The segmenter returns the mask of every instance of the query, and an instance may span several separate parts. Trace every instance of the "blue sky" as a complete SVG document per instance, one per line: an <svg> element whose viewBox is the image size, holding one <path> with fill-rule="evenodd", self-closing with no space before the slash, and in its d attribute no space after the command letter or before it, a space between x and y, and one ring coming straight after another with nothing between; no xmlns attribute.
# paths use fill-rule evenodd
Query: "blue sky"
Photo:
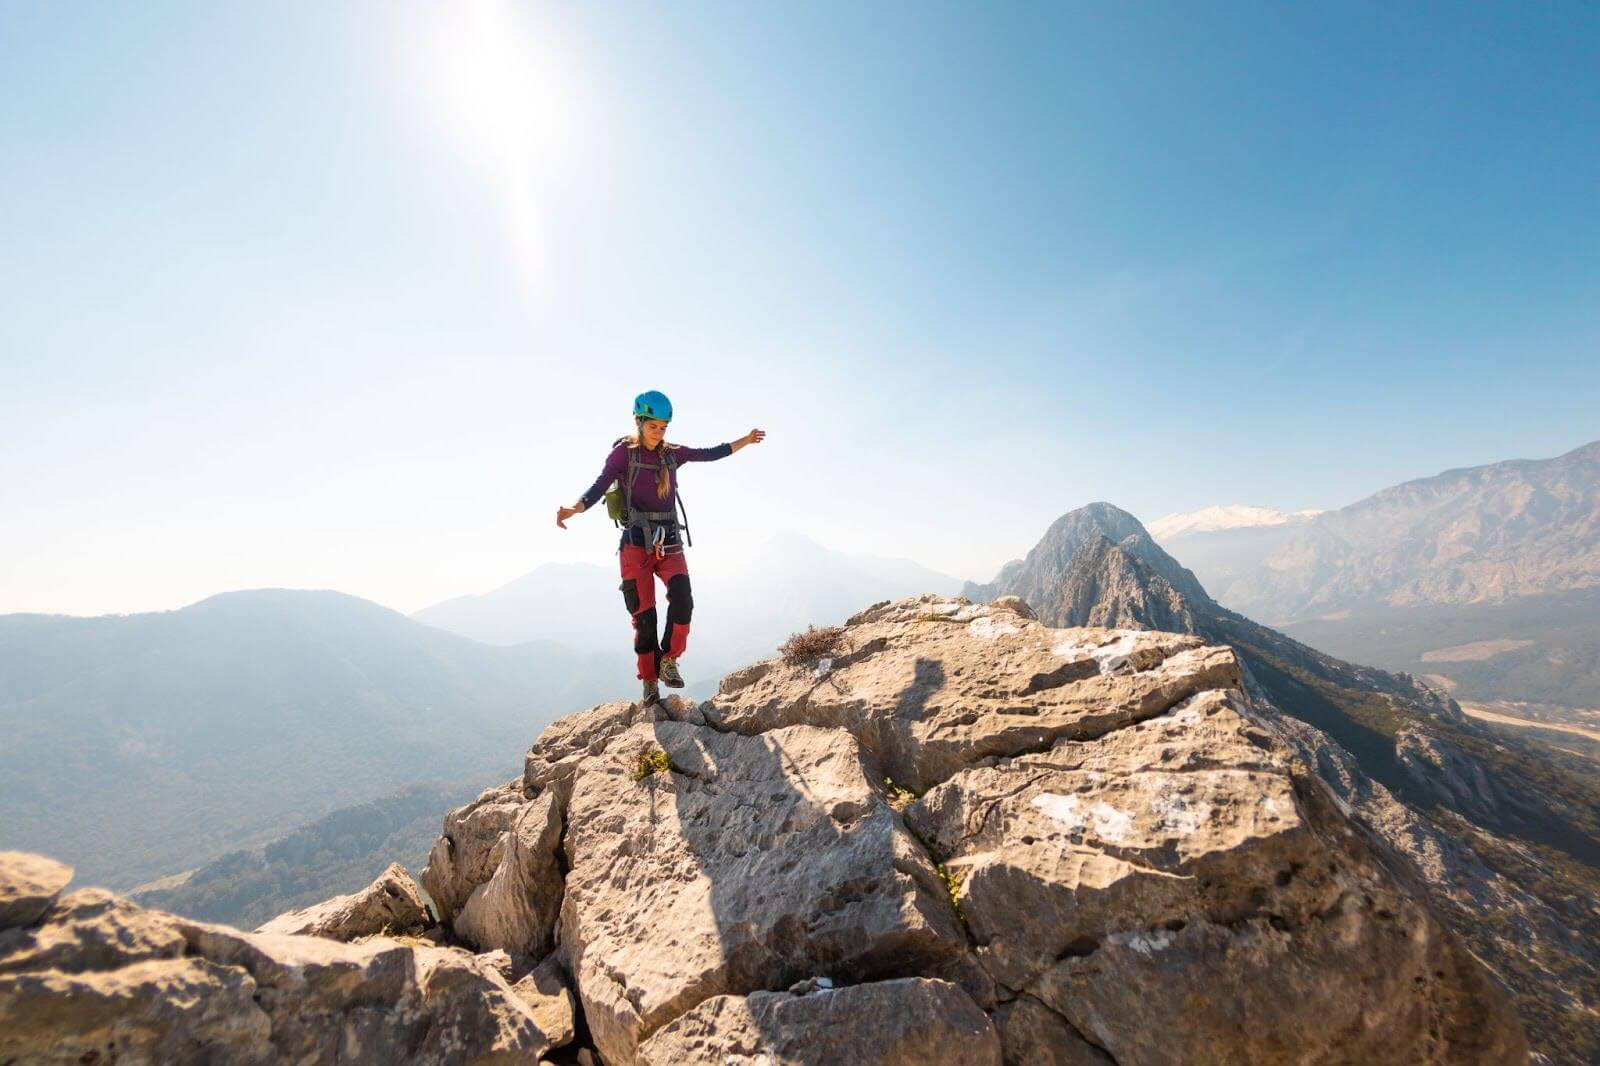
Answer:
<svg viewBox="0 0 1600 1066"><path fill-rule="evenodd" d="M335 587L405 609L498 584L551 559L611 563L612 529L595 514L556 531L552 511L588 486L636 391L660 387L678 404L673 438L708 445L763 426L768 442L684 477L703 567L727 563L775 528L797 528L840 550L908 556L957 575L986 578L1071 506L1106 498L1147 519L1216 503L1333 508L1407 478L1503 458L1552 456L1600 436L1600 8L1590 4L1078 5L335 3L0 3L0 609L91 613L173 607L224 588Z"/></svg>

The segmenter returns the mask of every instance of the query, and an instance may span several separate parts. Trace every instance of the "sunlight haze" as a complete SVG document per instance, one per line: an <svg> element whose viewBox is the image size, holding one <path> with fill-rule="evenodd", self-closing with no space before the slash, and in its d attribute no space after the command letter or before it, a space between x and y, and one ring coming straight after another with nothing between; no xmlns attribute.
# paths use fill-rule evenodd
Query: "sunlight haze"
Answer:
<svg viewBox="0 0 1600 1066"><path fill-rule="evenodd" d="M986 581L1067 509L1105 499L1147 520L1215 505L1328 510L1402 480L1510 457L1549 458L1600 436L1600 214L1595 7L953 5L408 3L0 4L0 287L0 610L89 614L174 608L230 588L335 588L405 611L492 588L553 560L615 565L616 532L601 513L552 521L595 478L639 391L662 389L676 404L669 439L706 447L764 428L766 442L682 474L697 568L724 569L785 529L841 551L908 558L957 577Z"/></svg>

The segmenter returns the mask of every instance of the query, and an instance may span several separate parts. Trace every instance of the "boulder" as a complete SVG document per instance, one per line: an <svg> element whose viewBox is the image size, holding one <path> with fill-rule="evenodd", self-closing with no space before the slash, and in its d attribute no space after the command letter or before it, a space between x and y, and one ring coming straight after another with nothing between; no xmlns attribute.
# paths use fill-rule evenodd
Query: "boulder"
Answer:
<svg viewBox="0 0 1600 1066"><path fill-rule="evenodd" d="M790 725L758 736L725 734L684 722L635 725L577 768L568 813L566 894L561 911L561 942L595 1045L608 1063L634 1062L638 1042L708 998L782 988L813 973L853 982L937 969L967 950L964 937L933 864L874 786L874 775L855 740L842 730ZM643 772L652 751L663 753L670 767Z"/></svg>
<svg viewBox="0 0 1600 1066"><path fill-rule="evenodd" d="M485 1061L533 1064L553 1045L526 1003L497 972L461 950L408 945L378 936L353 945L313 936L249 933L149 910L97 888L64 895L37 925L0 932L0 1061L39 1063L127 1062L140 1063L399 1061L444 1064Z"/></svg>
<svg viewBox="0 0 1600 1066"><path fill-rule="evenodd" d="M992 609L1009 611L1028 619L1036 619L1037 615L1021 596L1013 595L1002 595L993 599L990 603Z"/></svg>
<svg viewBox="0 0 1600 1066"><path fill-rule="evenodd" d="M930 596L878 606L851 618L845 630L846 651L832 658L826 671L777 661L729 676L701 709L708 723L718 729L753 734L796 723L848 730L898 784L918 792L983 759L1043 750L1059 738L1090 739L1167 710L1200 691L1241 686L1239 663L1230 649L1206 645L1197 637L1139 631L1050 629L1014 610Z"/></svg>
<svg viewBox="0 0 1600 1066"><path fill-rule="evenodd" d="M443 833L432 849L420 877L421 884L433 902L438 920L445 925L451 923L478 886L488 881L501 862L505 833L516 821L527 802L519 780L484 791L470 804L451 810L444 819Z"/></svg>
<svg viewBox="0 0 1600 1066"><path fill-rule="evenodd" d="M148 911L104 889L88 888L65 894L47 914L47 921L29 928L16 927L0 932L0 974L50 970L68 973L110 969L131 963L178 958L184 954L185 937L163 912Z"/></svg>
<svg viewBox="0 0 1600 1066"><path fill-rule="evenodd" d="M1059 1014L1025 992L1008 1002L1000 1004L990 1013L1002 1046L1003 1059L1006 1064L1027 1064L1031 1066L1115 1066L1114 1060L1101 1049L1090 1043Z"/></svg>
<svg viewBox="0 0 1600 1066"><path fill-rule="evenodd" d="M1051 750L960 772L907 809L906 817L960 884L959 898L983 967L999 982L1001 1000L1028 997L1002 1028L1008 1055L1020 1061L1044 1061L1059 1038L1041 1010L1059 1015L1064 1028L1119 1062L1170 1061L1177 1018L1185 1048L1205 1047L1205 1062L1295 1061L1307 1047L1338 1048L1342 1061L1504 1062L1527 1052L1504 1001L1433 917L1421 897L1394 881L1318 779L1294 763L1290 748L1249 716L1240 693L1200 693L1164 714L1088 742L1061 740Z"/></svg>
<svg viewBox="0 0 1600 1066"><path fill-rule="evenodd" d="M660 1030L640 1048L638 1061L647 1066L674 1066L694 1062L729 1064L783 1063L787 1066L832 1066L843 1062L865 1066L919 1066L937 1062L960 1063L966 1066L1001 1066L1001 1049L995 1030L986 1014L958 987L936 979L906 978L819 991L806 995L762 991L745 997L725 995L707 1000Z"/></svg>
<svg viewBox="0 0 1600 1066"><path fill-rule="evenodd" d="M540 1028L556 1048L572 1043L576 1035L576 1002L559 958L551 955L512 985L513 991L528 1007Z"/></svg>
<svg viewBox="0 0 1600 1066"><path fill-rule="evenodd" d="M562 880L557 858L562 828L561 810L556 792L547 792L538 799L523 806L505 837L501 860L489 879L475 888L452 925L458 936L481 951L501 948L538 958L551 950L554 927L562 895Z"/></svg>
<svg viewBox="0 0 1600 1066"><path fill-rule="evenodd" d="M378 878L360 892L336 897L310 907L287 912L260 926L257 933L313 935L347 942L360 937L382 934L420 934L430 923L429 915L417 886L403 866L392 863Z"/></svg>
<svg viewBox="0 0 1600 1066"><path fill-rule="evenodd" d="M603 752L612 739L636 724L672 720L705 724L697 703L671 694L658 703L645 704L625 701L613 701L561 718L546 728L526 755L523 788L533 796L554 783L568 779L585 759Z"/></svg>
<svg viewBox="0 0 1600 1066"><path fill-rule="evenodd" d="M253 1001L258 986L246 971L236 967L219 967L202 958L173 957L134 962L107 970L70 972L48 969L0 973L0 1062L48 1066L101 1062L156 1063L222 1062L265 1065L278 1061L272 1043L272 1018Z"/></svg>
<svg viewBox="0 0 1600 1066"><path fill-rule="evenodd" d="M14 851L0 851L0 930L16 926L31 925L43 916L72 878L72 868L60 862L30 853Z"/></svg>

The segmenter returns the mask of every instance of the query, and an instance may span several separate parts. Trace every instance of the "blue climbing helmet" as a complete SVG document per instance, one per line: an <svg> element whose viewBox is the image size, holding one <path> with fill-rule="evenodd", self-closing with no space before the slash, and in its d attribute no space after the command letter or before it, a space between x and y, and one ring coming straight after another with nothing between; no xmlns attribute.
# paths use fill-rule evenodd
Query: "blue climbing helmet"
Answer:
<svg viewBox="0 0 1600 1066"><path fill-rule="evenodd" d="M635 399L633 412L635 419L648 419L670 422L672 415L672 404L664 393L653 390L639 394Z"/></svg>

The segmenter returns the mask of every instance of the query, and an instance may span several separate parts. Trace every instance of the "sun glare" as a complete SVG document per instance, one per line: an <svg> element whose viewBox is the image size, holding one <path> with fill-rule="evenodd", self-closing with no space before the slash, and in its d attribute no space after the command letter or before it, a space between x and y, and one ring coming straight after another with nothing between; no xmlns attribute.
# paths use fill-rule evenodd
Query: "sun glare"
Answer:
<svg viewBox="0 0 1600 1066"><path fill-rule="evenodd" d="M540 292L550 256L544 228L544 199L554 178L568 165L573 137L570 84L552 30L535 23L531 6L504 0L462 0L456 3L423 5L415 21L410 44L427 108L446 136L445 143L487 183L503 204L511 254L532 293Z"/></svg>

